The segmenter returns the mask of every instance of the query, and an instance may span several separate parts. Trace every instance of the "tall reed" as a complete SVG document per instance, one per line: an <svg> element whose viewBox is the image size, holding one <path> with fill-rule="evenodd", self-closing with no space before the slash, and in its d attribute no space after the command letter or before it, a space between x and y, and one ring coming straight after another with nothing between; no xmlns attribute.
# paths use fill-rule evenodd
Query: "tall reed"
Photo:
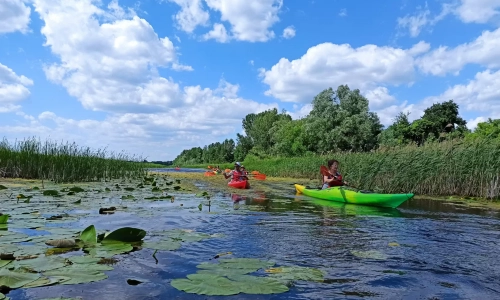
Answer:
<svg viewBox="0 0 500 300"><path fill-rule="evenodd" d="M412 192L423 195L453 195L488 198L500 198L500 141L485 139L477 139L473 141L465 140L459 140L431 143L419 147L412 145L361 153L334 153L324 156L311 156L288 158L276 158L260 160L250 156L243 162L249 170L257 170L271 176L276 176L302 178L318 178L318 186L320 182L319 166L326 165L328 159L337 159L340 163L340 170L347 181L355 187L390 193L407 192Z"/></svg>
<svg viewBox="0 0 500 300"><path fill-rule="evenodd" d="M43 142L33 137L10 144L5 137L0 143L0 177L8 177L52 180L56 182L70 182L103 180L117 178L129 178L145 175L145 170L141 159L121 153L108 152L104 149L93 150L87 147L80 147L74 143L60 143L48 140Z"/></svg>

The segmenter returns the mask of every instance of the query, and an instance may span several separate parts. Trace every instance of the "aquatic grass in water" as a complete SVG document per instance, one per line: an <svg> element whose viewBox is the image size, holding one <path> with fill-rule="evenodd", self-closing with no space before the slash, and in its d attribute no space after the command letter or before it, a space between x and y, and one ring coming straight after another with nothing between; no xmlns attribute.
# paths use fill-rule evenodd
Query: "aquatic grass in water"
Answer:
<svg viewBox="0 0 500 300"><path fill-rule="evenodd" d="M145 164L141 163L143 159L121 153L109 153L104 149L93 150L78 146L74 143L59 143L50 141L42 142L33 138L17 141L11 144L5 138L0 143L0 177L4 177L51 180L57 183L62 182L94 181L107 180L117 178L136 178L145 174Z"/></svg>

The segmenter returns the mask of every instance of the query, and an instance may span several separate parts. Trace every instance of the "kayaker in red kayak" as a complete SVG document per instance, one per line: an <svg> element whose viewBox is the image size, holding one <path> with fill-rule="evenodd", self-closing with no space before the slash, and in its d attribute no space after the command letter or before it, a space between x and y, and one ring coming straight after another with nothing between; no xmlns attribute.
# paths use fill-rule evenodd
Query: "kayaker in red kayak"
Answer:
<svg viewBox="0 0 500 300"><path fill-rule="evenodd" d="M233 181L237 181L248 180L248 178L243 172L241 168L241 164L238 162L236 162L234 166L236 168L228 173L223 173L225 179L231 178Z"/></svg>
<svg viewBox="0 0 500 300"><path fill-rule="evenodd" d="M323 184L322 189L324 189L335 186L339 186L348 185L347 181L343 181L342 175L338 172L338 167L339 163L337 160L333 159L328 161L328 166L329 172L328 176L323 174Z"/></svg>

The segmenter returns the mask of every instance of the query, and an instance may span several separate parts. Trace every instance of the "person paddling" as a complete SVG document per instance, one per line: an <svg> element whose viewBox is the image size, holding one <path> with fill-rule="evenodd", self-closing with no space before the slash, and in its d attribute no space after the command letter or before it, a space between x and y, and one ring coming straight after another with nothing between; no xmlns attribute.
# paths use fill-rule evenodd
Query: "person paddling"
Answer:
<svg viewBox="0 0 500 300"><path fill-rule="evenodd" d="M248 180L248 178L243 172L241 169L241 164L238 162L236 162L234 166L236 168L228 173L223 173L225 179L231 178L233 181L237 181Z"/></svg>
<svg viewBox="0 0 500 300"><path fill-rule="evenodd" d="M329 175L323 175L323 184L322 189L326 189L335 186L341 186L349 184L343 180L342 176L338 171L338 167L339 163L337 160L333 159L328 161L328 163Z"/></svg>

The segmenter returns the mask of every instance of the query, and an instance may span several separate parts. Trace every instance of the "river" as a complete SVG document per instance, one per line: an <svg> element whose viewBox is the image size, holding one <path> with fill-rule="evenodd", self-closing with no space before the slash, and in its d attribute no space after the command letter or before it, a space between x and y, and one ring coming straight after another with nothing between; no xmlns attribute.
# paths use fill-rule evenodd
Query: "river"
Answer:
<svg viewBox="0 0 500 300"><path fill-rule="evenodd" d="M122 226L131 226L149 230L183 228L211 234L225 234L220 237L187 244L175 251L159 251L156 255L158 264L152 256L153 250L145 249L118 256L120 261L112 271L107 271L108 279L88 284L55 286L13 290L7 295L13 299L38 299L56 297L80 297L87 299L362 299L500 299L500 213L483 209L470 209L460 205L428 200L411 200L396 209L388 209L338 204L295 195L290 188L280 195L260 194L255 197L242 197L237 194L217 193L211 197L210 208L205 200L184 194L175 195L175 201L127 201L128 211L109 215L100 215L93 211L83 211L91 215L79 220L75 227L83 228L91 224L100 229L112 229ZM298 281L287 293L268 295L256 295L242 294L224 297L188 294L171 287L170 281L196 272L196 265L208 261L216 255L230 251L233 257L257 258L275 261L279 265L296 265L316 268L326 271L324 282ZM109 204L122 205L123 200L111 197L106 200ZM125 283L130 277L144 282L135 286ZM371 254L364 257L353 255L357 251ZM202 211L198 207L201 201L204 205ZM143 213L138 216L134 211Z"/></svg>

